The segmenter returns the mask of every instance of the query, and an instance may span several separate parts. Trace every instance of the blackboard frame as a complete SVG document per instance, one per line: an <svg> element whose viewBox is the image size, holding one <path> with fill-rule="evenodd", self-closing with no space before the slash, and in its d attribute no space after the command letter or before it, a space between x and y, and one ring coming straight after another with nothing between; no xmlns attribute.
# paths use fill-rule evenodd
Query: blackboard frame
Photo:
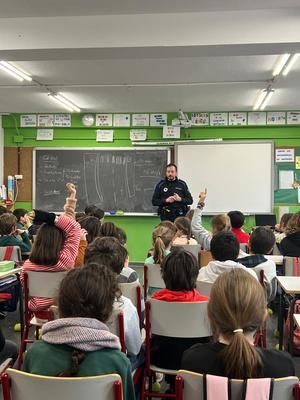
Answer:
<svg viewBox="0 0 300 400"><path fill-rule="evenodd" d="M171 162L171 151L170 147L166 146L152 147L147 146L129 147L114 147L111 146L107 147L37 147L33 148L32 159L32 200L33 208L36 208L36 162L37 152L44 150L49 150L80 151L84 150L91 151L112 151L116 150L125 151L149 151L153 150L160 151L167 151L167 163ZM105 214L109 216L157 216L157 213L131 212L124 212L122 215L118 214L113 214L106 212ZM60 210L55 210L51 212L58 214L63 212ZM155 186L152 190L154 191Z"/></svg>

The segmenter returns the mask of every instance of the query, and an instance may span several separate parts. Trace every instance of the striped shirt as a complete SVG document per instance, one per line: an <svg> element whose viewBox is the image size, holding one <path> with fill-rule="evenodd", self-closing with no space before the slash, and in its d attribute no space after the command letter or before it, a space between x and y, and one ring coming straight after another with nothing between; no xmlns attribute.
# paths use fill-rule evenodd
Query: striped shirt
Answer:
<svg viewBox="0 0 300 400"><path fill-rule="evenodd" d="M56 272L61 271L66 271L74 268L75 260L77 256L78 252L80 237L80 224L73 219L63 213L55 222L55 226L64 232L65 239L63 248L61 250L57 264L53 266L49 266L39 265L30 261L29 259L24 262L23 269L21 273L21 281L24 282L24 271ZM46 309L53 304L53 299L45 298L32 297L29 302L29 309L32 311L40 311Z"/></svg>

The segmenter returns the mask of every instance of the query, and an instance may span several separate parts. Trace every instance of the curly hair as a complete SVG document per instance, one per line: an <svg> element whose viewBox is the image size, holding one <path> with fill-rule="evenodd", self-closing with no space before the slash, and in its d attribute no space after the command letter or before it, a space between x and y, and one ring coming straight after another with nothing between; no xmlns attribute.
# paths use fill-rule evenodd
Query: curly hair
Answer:
<svg viewBox="0 0 300 400"><path fill-rule="evenodd" d="M290 219L286 227L285 231L286 235L288 235L299 231L300 229L300 212L298 212L294 214L293 215Z"/></svg>

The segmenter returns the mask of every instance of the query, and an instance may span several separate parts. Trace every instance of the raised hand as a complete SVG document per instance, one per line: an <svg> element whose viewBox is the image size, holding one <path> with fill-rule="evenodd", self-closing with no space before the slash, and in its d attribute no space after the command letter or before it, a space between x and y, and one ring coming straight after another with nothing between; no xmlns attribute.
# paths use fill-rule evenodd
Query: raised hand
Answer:
<svg viewBox="0 0 300 400"><path fill-rule="evenodd" d="M199 194L199 198L198 202L200 203L204 203L207 195L207 189L206 187L204 193L202 190Z"/></svg>
<svg viewBox="0 0 300 400"><path fill-rule="evenodd" d="M69 197L74 198L75 198L76 194L76 188L74 184L72 183L67 183L66 186L68 190L69 194Z"/></svg>

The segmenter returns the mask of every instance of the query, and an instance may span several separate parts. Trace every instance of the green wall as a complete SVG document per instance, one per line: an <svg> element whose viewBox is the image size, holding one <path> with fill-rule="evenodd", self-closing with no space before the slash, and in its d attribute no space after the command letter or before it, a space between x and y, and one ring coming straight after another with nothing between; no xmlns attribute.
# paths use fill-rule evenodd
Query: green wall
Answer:
<svg viewBox="0 0 300 400"><path fill-rule="evenodd" d="M20 117L17 113L12 116L3 116L2 122L4 130L4 143L5 147L108 147L132 147L129 137L130 128L108 128L114 130L114 143L99 143L95 142L96 136L96 127L87 128L82 125L81 120L82 114L72 114L72 128L54 128L54 141L36 141L36 128L21 128L19 123ZM194 127L181 130L181 140L189 140L221 138L225 140L274 140L274 146L283 146L300 147L300 126L276 126L254 127ZM131 260L138 262L143 261L151 244L151 233L154 227L159 221L157 217L117 216L115 217L106 217L126 230L128 237L128 246ZM156 128L148 127L143 129L147 129L147 141L166 141L162 137L162 128ZM254 224L254 218L250 216L246 218L245 230L249 232ZM23 207L28 209L32 206L30 202L23 203L19 202L15 207ZM168 123L171 124L171 120L177 116L177 113L168 113ZM210 221L210 217L204 217L204 225L209 229ZM294 211L299 210L299 206L291 205L289 210ZM278 206L287 204L276 204L274 211L278 214Z"/></svg>

